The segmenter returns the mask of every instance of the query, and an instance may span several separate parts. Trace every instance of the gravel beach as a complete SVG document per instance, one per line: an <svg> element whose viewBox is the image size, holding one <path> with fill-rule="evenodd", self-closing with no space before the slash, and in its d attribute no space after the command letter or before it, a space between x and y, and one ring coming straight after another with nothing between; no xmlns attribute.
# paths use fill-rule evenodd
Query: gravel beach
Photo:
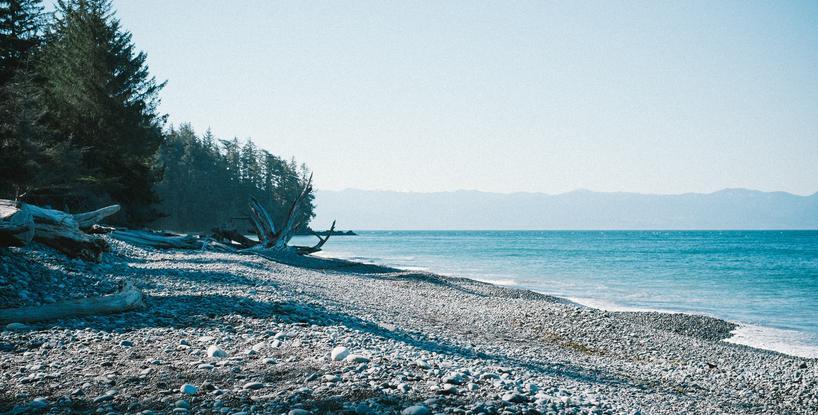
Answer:
<svg viewBox="0 0 818 415"><path fill-rule="evenodd" d="M0 413L92 413L351 414L816 414L818 410L818 361L722 342L736 325L708 317L655 313L613 313L580 306L559 298L457 278L316 258L293 258L289 265L253 255L143 249L109 239L112 249L98 265L68 260L45 247L13 248L0 252L0 307L17 307L114 292L120 282L131 282L148 296L145 310L119 314L24 325L10 323L0 334Z"/></svg>

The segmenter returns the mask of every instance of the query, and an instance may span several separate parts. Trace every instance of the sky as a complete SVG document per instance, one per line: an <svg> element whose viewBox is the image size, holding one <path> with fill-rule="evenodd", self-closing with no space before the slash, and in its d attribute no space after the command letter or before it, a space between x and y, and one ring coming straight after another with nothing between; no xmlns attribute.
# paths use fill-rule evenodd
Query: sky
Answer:
<svg viewBox="0 0 818 415"><path fill-rule="evenodd" d="M468 189L496 192L563 192L579 189L657 193L712 192L729 186L812 195L818 186L818 3L803 1L565 2L524 1L298 1L114 0L118 15L139 49L147 53L151 73L167 82L160 107L172 123L190 122L199 133L210 127L218 137L250 137L266 150L310 165L319 191L351 188L426 192Z"/></svg>

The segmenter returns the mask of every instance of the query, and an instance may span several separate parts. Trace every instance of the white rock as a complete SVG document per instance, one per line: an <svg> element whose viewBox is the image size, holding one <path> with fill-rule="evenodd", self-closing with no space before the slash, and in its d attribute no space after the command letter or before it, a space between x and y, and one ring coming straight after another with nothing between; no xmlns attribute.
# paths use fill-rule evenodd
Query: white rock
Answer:
<svg viewBox="0 0 818 415"><path fill-rule="evenodd" d="M371 360L367 357L362 355L354 354L350 354L344 359L348 362L359 363L366 363L370 361Z"/></svg>
<svg viewBox="0 0 818 415"><path fill-rule="evenodd" d="M266 344L265 342L261 342L252 346L251 349L252 350L256 352L260 352L265 346L266 348Z"/></svg>
<svg viewBox="0 0 818 415"><path fill-rule="evenodd" d="M195 386L191 384L183 384L180 388L180 392L184 394L193 395L197 393L198 393L198 387Z"/></svg>
<svg viewBox="0 0 818 415"><path fill-rule="evenodd" d="M207 356L213 358L224 358L228 356L227 352L226 352L216 345L212 345L207 348Z"/></svg>
<svg viewBox="0 0 818 415"><path fill-rule="evenodd" d="M430 410L425 406L421 405L415 405L417 406L412 406L404 409L401 413L403 415L428 415L430 414Z"/></svg>
<svg viewBox="0 0 818 415"><path fill-rule="evenodd" d="M338 346L334 348L333 348L331 352L331 359L334 361L341 361L348 357L349 356L349 352L347 348L342 346Z"/></svg>

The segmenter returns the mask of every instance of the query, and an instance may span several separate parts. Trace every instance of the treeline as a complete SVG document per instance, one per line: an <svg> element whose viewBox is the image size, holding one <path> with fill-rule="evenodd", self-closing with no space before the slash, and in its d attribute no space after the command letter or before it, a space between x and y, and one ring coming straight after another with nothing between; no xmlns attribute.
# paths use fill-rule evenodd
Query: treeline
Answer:
<svg viewBox="0 0 818 415"><path fill-rule="evenodd" d="M283 216L305 185L309 172L305 165L298 165L294 160L286 161L264 150L258 149L251 139L242 142L235 138L231 140L217 139L209 130L198 137L190 125L184 124L177 129L171 129L159 153L159 160L165 168L165 178L156 188L162 201L160 207L168 216L157 221L161 228L184 231L194 231L207 230L215 226L223 226L243 232L250 228L246 216L248 199L251 195L261 202L274 215ZM309 194L301 203L296 221L306 227L313 214L313 194ZM279 217L277 223L284 219Z"/></svg>
<svg viewBox="0 0 818 415"><path fill-rule="evenodd" d="M149 74L145 54L137 50L129 33L121 27L109 0L57 0L55 13L45 13L40 0L0 0L0 197L18 199L70 211L93 209L112 202L122 204L123 212L114 217L116 222L130 226L159 225L172 229L203 230L244 214L248 197L255 194L276 215L283 215L282 206L303 178L305 170L258 149L251 143L217 140L210 134L197 138L188 125L166 131L166 116L158 111L159 93L164 85ZM303 213L311 218L312 203Z"/></svg>

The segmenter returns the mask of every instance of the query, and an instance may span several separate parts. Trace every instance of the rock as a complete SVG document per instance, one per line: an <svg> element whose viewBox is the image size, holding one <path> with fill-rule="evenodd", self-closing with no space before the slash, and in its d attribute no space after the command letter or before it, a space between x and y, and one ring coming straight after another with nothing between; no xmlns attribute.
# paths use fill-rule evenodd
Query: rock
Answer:
<svg viewBox="0 0 818 415"><path fill-rule="evenodd" d="M458 373L450 373L441 380L445 383L459 385L463 383L464 381L464 377L462 374Z"/></svg>
<svg viewBox="0 0 818 415"><path fill-rule="evenodd" d="M525 396L519 393L515 392L509 392L502 396L502 400L506 402L517 403L521 403L528 402L528 398Z"/></svg>
<svg viewBox="0 0 818 415"><path fill-rule="evenodd" d="M33 409L38 410L42 410L48 407L49 405L48 401L44 398L40 397L35 399L30 403L30 407Z"/></svg>
<svg viewBox="0 0 818 415"><path fill-rule="evenodd" d="M414 362L415 366L416 366L423 369L430 369L433 367L427 361L420 359L418 359Z"/></svg>
<svg viewBox="0 0 818 415"><path fill-rule="evenodd" d="M226 352L216 345L212 345L207 348L207 356L211 358L216 358L216 359L229 357L228 356L227 352Z"/></svg>
<svg viewBox="0 0 818 415"><path fill-rule="evenodd" d="M204 364L200 364L196 367L199 369L214 369L214 367L212 364L206 363L202 363Z"/></svg>
<svg viewBox="0 0 818 415"><path fill-rule="evenodd" d="M355 413L358 415L362 415L369 414L371 410L370 409L368 405L364 403L359 403L355 408Z"/></svg>
<svg viewBox="0 0 818 415"><path fill-rule="evenodd" d="M28 326L22 323L17 322L13 322L11 323L10 323L5 326L5 330L13 331L20 330L24 330L28 328Z"/></svg>
<svg viewBox="0 0 818 415"><path fill-rule="evenodd" d="M347 348L342 346L338 346L334 348L333 348L331 352L331 359L334 361L341 361L348 357L349 356L349 352Z"/></svg>
<svg viewBox="0 0 818 415"><path fill-rule="evenodd" d="M252 346L251 349L252 350L256 352L260 352L262 350L266 347L266 343L265 342L261 342Z"/></svg>
<svg viewBox="0 0 818 415"><path fill-rule="evenodd" d="M124 340L119 343L119 344L121 347L128 348L133 347L134 343L128 340Z"/></svg>
<svg viewBox="0 0 818 415"><path fill-rule="evenodd" d="M293 409L288 412L288 415L312 415L312 412L303 409L297 408L299 409Z"/></svg>
<svg viewBox="0 0 818 415"><path fill-rule="evenodd" d="M185 346L187 347L191 346L190 342L189 341L185 339L181 339L179 342L180 347L181 346Z"/></svg>
<svg viewBox="0 0 818 415"><path fill-rule="evenodd" d="M430 414L430 410L425 406L421 405L415 405L404 409L401 413L403 415L428 415Z"/></svg>
<svg viewBox="0 0 818 415"><path fill-rule="evenodd" d="M348 355L345 359L347 362L358 363L366 363L370 361L371 360L367 357L363 356L364 355L350 354L352 355Z"/></svg>
<svg viewBox="0 0 818 415"><path fill-rule="evenodd" d="M323 376L324 381L331 382L336 382L341 380L340 376L332 374L328 374Z"/></svg>
<svg viewBox="0 0 818 415"><path fill-rule="evenodd" d="M177 408L191 409L190 408L190 403L186 400L183 399L181 400L176 401L175 406Z"/></svg>
<svg viewBox="0 0 818 415"><path fill-rule="evenodd" d="M193 395L197 393L199 389L195 386L191 384L183 384L179 389L181 393L189 395Z"/></svg>
<svg viewBox="0 0 818 415"><path fill-rule="evenodd" d="M255 390L260 389L264 387L264 384L260 382L250 382L243 385L243 389L248 390Z"/></svg>
<svg viewBox="0 0 818 415"><path fill-rule="evenodd" d="M457 394L458 390L457 386L450 384L444 384L438 391L439 394L448 395Z"/></svg>

